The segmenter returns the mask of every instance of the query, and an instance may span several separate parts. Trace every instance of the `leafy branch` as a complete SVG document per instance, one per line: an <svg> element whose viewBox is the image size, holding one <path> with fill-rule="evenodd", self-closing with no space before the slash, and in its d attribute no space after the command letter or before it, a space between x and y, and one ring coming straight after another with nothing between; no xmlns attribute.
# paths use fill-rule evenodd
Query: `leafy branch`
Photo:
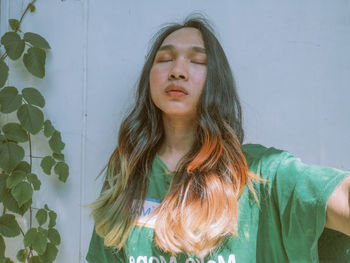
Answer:
<svg viewBox="0 0 350 263"><path fill-rule="evenodd" d="M64 159L63 150L65 146L61 138L61 134L48 119L44 120L44 115L42 109L45 105L45 99L39 91L32 87L23 88L20 92L15 86L5 86L9 76L9 65L4 61L7 57L12 60L17 60L22 57L23 64L29 73L41 79L45 76L46 53L50 48L48 42L40 35L30 32L23 33L20 28L24 17L26 13L35 11L36 0L32 0L28 5L19 20L9 18L9 23L12 31L5 33L1 38L1 43L5 50L0 59L0 114L16 113L17 121L9 122L0 127L0 201L3 206L3 212L0 218L0 263L12 263L11 259L5 256L6 244L4 238L10 238L22 235L23 239L23 248L18 251L16 257L20 262L41 263L49 263L55 261L58 251L57 247L61 241L59 232L55 229L57 214L45 204L43 208L32 208L32 200L34 191L39 191L42 183L33 171L33 158L41 158L41 166L43 173L50 175L54 172L60 181L65 182L69 174L69 168ZM47 139L53 154L42 157L33 156L32 147L32 135L37 135L40 131ZM29 212L29 229L25 232L18 223L17 219ZM29 153L29 163L24 160L26 150L19 144L28 143ZM33 210L36 210L35 217L35 227L33 218Z"/></svg>

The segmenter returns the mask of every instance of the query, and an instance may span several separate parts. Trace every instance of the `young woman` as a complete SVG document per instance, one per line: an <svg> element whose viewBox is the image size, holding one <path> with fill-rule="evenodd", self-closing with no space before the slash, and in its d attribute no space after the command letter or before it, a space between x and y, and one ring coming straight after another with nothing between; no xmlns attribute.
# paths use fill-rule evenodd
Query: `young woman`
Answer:
<svg viewBox="0 0 350 263"><path fill-rule="evenodd" d="M319 262L318 251L318 240L325 227L350 235L350 173L331 168L305 165L297 158L287 152L258 145L242 145L244 133L242 127L241 109L230 67L222 48L206 21L200 18L191 18L181 25L174 24L163 29L157 34L154 44L149 53L139 81L137 99L133 109L120 125L118 146L110 158L105 183L99 198L90 206L95 223L95 227L87 256L88 262L95 263L129 262L133 263L198 262L219 263L250 262Z"/></svg>

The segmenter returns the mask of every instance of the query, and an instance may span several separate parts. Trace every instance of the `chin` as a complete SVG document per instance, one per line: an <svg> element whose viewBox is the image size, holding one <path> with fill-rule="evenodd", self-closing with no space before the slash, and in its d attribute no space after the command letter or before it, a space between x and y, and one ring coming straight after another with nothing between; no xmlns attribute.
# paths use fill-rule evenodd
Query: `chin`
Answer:
<svg viewBox="0 0 350 263"><path fill-rule="evenodd" d="M180 118L187 117L192 119L195 115L195 113L181 110L175 110L173 109L169 111L163 111L163 115L165 115L169 117Z"/></svg>

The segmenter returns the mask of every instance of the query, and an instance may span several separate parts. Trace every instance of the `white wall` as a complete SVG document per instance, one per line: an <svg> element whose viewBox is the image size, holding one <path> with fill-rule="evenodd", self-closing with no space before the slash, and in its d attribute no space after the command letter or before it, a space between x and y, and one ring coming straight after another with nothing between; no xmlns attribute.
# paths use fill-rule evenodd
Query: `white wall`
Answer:
<svg viewBox="0 0 350 263"><path fill-rule="evenodd" d="M37 11L25 17L22 30L41 34L47 39L52 48L47 57L46 76L43 80L33 77L21 69L20 62L15 62L8 84L21 88L31 86L39 88L46 98L45 116L53 121L55 127L61 131L66 147L64 151L70 170L70 177L65 185L52 178L42 176L41 198L34 199L37 206L47 203L58 212L58 228L63 237L56 263L84 262L91 234L93 223L88 216L89 211L80 206L95 200L101 188L101 180L95 178L104 166L116 145L119 122L133 98L136 80L140 73L151 36L166 22L180 21L191 11L202 11L211 19L229 59L237 82L245 116L246 142L258 143L288 150L301 158L304 162L335 167L350 171L350 102L350 2L346 0L331 1L321 0L215 1L207 0L151 1L36 0ZM0 35L8 30L7 18L19 18L29 0L1 0Z"/></svg>

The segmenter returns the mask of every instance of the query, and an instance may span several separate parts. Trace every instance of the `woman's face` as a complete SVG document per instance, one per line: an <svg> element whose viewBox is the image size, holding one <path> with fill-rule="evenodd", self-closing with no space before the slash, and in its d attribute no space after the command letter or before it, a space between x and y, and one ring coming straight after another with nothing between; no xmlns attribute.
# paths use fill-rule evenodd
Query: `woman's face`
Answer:
<svg viewBox="0 0 350 263"><path fill-rule="evenodd" d="M207 73L207 57L201 33L198 29L188 27L175 31L165 38L155 57L150 73L150 90L152 99L155 105L165 114L172 116L195 118L197 104L205 82Z"/></svg>

